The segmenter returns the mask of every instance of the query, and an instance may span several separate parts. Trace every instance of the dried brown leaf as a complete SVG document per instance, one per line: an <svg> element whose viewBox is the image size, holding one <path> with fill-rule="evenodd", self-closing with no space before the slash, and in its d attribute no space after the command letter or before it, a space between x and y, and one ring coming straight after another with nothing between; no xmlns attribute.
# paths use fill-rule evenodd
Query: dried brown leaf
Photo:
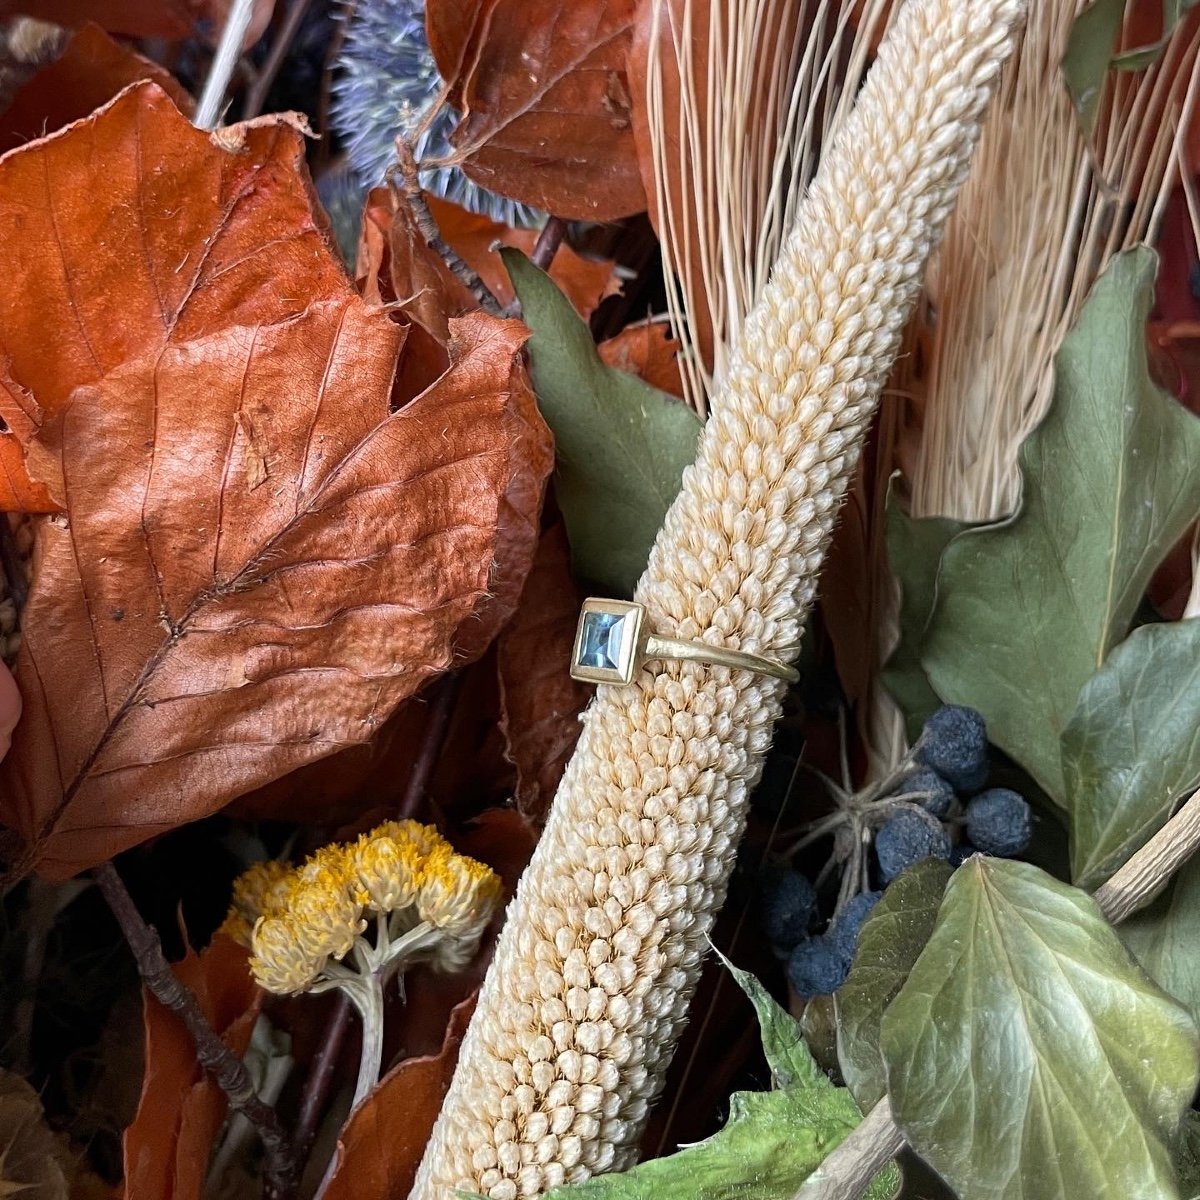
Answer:
<svg viewBox="0 0 1200 1200"><path fill-rule="evenodd" d="M497 663L501 692L501 727L506 739L506 755L517 771L516 804L521 814L538 823L544 819L564 769L580 733L579 715L590 697L591 689L569 677L569 667L581 597L570 573L570 551L561 522L544 534L516 614L498 640Z"/></svg>
<svg viewBox="0 0 1200 1200"><path fill-rule="evenodd" d="M200 1200L211 1150L228 1108L225 1097L197 1061L194 1043L182 1020L145 992L145 1069L139 1109L124 1136L125 1195L140 1200ZM220 933L200 955L189 949L186 958L172 967L183 983L192 990L212 1028L238 1057L246 1052L263 997L249 973L247 951Z"/></svg>
<svg viewBox="0 0 1200 1200"><path fill-rule="evenodd" d="M659 318L626 327L617 335L598 344L597 349L602 360L608 365L635 374L654 387L682 399L684 394L677 355L681 344L670 335L668 322Z"/></svg>
<svg viewBox="0 0 1200 1200"><path fill-rule="evenodd" d="M28 842L24 865L60 879L221 805L305 763L370 738L396 706L433 674L479 652L508 613L531 561L550 447L519 359L525 328L476 313L450 323L448 372L420 397L389 416L388 403L403 331L349 289L308 210L291 130L248 129L243 152L233 154L194 134L156 88L142 85L61 136L35 143L0 160L0 221L30 188L39 158L76 163L68 201L56 195L57 214L72 236L44 232L41 263L26 246L10 253L40 275L45 304L68 322L52 364L37 364L20 308L2 334L12 368L51 416L29 448L30 461L68 517L41 520L17 676L27 708L0 776L0 813ZM88 224L97 242L89 256L79 225Z"/></svg>
<svg viewBox="0 0 1200 1200"><path fill-rule="evenodd" d="M451 138L464 171L482 185L559 216L607 221L642 210L646 204L634 144L625 61L636 0L586 0L566 5L554 0L430 0L425 9L431 47L462 119Z"/></svg>

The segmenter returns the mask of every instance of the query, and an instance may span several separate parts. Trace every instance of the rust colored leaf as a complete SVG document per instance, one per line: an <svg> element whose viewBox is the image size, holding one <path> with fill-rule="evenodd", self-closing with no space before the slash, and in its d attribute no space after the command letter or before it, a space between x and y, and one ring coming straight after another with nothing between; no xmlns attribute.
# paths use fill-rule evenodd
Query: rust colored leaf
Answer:
<svg viewBox="0 0 1200 1200"><path fill-rule="evenodd" d="M218 152L210 136L193 128L159 87L145 82L129 88L87 120L0 157L0 268L23 287L0 289L0 356L8 376L0 390L0 418L21 438L60 409L74 388L96 382L128 360L238 324L253 326L281 321L305 311L310 297L352 296L353 290L329 248L310 199L300 133L286 122L263 123L222 131L225 138L242 133L238 152ZM0 509L20 507L15 496L0 495Z"/></svg>
<svg viewBox="0 0 1200 1200"><path fill-rule="evenodd" d="M646 204L634 146L625 60L636 0L587 0L566 5L556 0L430 0L425 9L431 47L461 118L452 140L464 171L483 186L564 217L607 221L642 210Z"/></svg>
<svg viewBox="0 0 1200 1200"><path fill-rule="evenodd" d="M600 343L597 348L601 358L606 364L636 375L652 386L682 399L683 389L678 361L679 342L670 336L667 322L658 318L628 326L614 337Z"/></svg>
<svg viewBox="0 0 1200 1200"><path fill-rule="evenodd" d="M141 1200L200 1200L211 1149L226 1114L226 1098L197 1061L193 1042L181 1019L145 992L145 1070L139 1108L124 1137L125 1195ZM186 958L173 966L178 976L196 995L205 1017L233 1052L240 1056L246 1052L263 996L249 975L246 950L219 933L199 956L189 949Z"/></svg>
<svg viewBox="0 0 1200 1200"><path fill-rule="evenodd" d="M95 24L88 24L74 35L59 58L39 72L17 92L10 106L0 114L0 154L86 116L109 101L128 85L147 79L159 85L182 111L191 114L192 98L167 70L117 43Z"/></svg>
<svg viewBox="0 0 1200 1200"><path fill-rule="evenodd" d="M197 23L204 20L217 29L222 26L231 0L0 0L0 16L16 13L26 14L61 25L76 27L92 22L112 32L136 37L178 39L189 37L197 31ZM260 37L270 18L275 0L256 0L254 15L244 44L250 45Z"/></svg>
<svg viewBox="0 0 1200 1200"><path fill-rule="evenodd" d="M592 690L571 678L568 669L582 597L570 574L570 554L563 525L558 524L544 534L516 614L498 640L497 664L501 690L501 727L506 739L506 754L517 770L516 804L520 812L533 821L542 822L580 732L579 716Z"/></svg>
<svg viewBox="0 0 1200 1200"><path fill-rule="evenodd" d="M59 283L38 285L72 326L57 348L82 376L74 386L63 363L35 363L18 316L0 334L49 417L28 449L34 471L68 515L41 520L16 676L27 708L0 774L0 816L28 842L24 865L61 879L152 836L204 815L307 762L369 739L395 708L433 674L480 651L521 585L536 546L536 521L551 451L519 358L525 327L476 313L450 323L448 372L421 396L390 416L387 408L403 331L350 290L312 221L287 130L249 129L242 152L188 144L189 128L155 88L143 85L61 136L32 144L0 161L0 218L13 212L6 170L27 183L26 160L61 155L74 137L90 147L70 192L81 212L58 207L65 228L89 224L99 249L44 231L42 264L28 248L0 247ZM136 164L125 163L129 128L144 135ZM174 134L161 143L146 134L161 117ZM254 319L253 300L272 324Z"/></svg>
<svg viewBox="0 0 1200 1200"><path fill-rule="evenodd" d="M453 1008L441 1049L436 1054L406 1059L386 1074L372 1093L355 1109L340 1136L330 1179L322 1192L323 1200L392 1200L409 1194L419 1163L456 1066L460 1046L476 1002L476 993Z"/></svg>

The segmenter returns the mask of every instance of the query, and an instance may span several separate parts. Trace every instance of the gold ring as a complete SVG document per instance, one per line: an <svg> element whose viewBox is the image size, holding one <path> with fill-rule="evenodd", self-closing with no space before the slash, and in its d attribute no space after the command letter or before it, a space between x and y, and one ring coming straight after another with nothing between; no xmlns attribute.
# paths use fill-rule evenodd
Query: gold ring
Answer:
<svg viewBox="0 0 1200 1200"><path fill-rule="evenodd" d="M745 652L717 647L702 642L659 637L645 629L646 608L641 604L589 597L582 606L571 661L570 674L574 679L594 683L629 684L645 661L655 659L699 662L754 672L795 683L800 678L797 669L774 660Z"/></svg>

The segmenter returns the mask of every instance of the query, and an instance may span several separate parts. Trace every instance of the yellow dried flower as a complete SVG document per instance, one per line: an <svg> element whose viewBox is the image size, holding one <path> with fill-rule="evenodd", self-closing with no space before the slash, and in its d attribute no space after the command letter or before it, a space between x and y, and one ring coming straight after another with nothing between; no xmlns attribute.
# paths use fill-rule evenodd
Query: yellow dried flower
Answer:
<svg viewBox="0 0 1200 1200"><path fill-rule="evenodd" d="M370 898L356 873L352 856L344 848L331 846L322 849L300 868L287 897L287 912L293 918L296 934L309 956L341 958L349 951L366 924L362 912Z"/></svg>
<svg viewBox="0 0 1200 1200"><path fill-rule="evenodd" d="M361 836L353 851L356 874L367 894L369 906L383 914L411 906L416 898L424 857L411 838L382 835L377 829Z"/></svg>
<svg viewBox="0 0 1200 1200"><path fill-rule="evenodd" d="M680 1032L734 861L749 799L782 706L784 687L772 679L695 663L663 663L644 669L629 687L599 687L545 829L510 912L409 1200L448 1200L454 1189L512 1200L630 1166ZM907 0L899 9L852 111L828 148L760 300L746 320L699 445L636 592L656 633L792 660L845 491L924 271L967 170L983 114L1023 13L1023 0Z"/></svg>
<svg viewBox="0 0 1200 1200"><path fill-rule="evenodd" d="M251 939L250 971L259 986L272 993L284 995L303 991L315 982L326 962L325 955L313 955L306 949L298 931L296 919L290 913L278 916L260 917L254 927Z"/></svg>
<svg viewBox="0 0 1200 1200"><path fill-rule="evenodd" d="M450 848L450 844L437 831L434 827L411 819L385 821L365 835L369 838L380 837L389 837L398 842L410 842L422 859L440 848Z"/></svg>
<svg viewBox="0 0 1200 1200"><path fill-rule="evenodd" d="M453 852L447 844L435 849L424 861L416 901L419 918L456 939L468 942L479 937L493 914L503 889L500 879L490 868L469 857Z"/></svg>
<svg viewBox="0 0 1200 1200"><path fill-rule="evenodd" d="M259 917L273 915L284 910L287 896L295 874L294 868L280 860L268 860L251 865L234 883L230 910L221 930L243 946L250 947L253 928Z"/></svg>

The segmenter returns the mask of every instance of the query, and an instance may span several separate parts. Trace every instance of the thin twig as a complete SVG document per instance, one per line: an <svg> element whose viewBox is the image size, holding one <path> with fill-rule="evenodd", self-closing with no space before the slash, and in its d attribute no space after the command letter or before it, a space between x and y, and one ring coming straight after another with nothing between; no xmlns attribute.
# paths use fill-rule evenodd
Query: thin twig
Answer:
<svg viewBox="0 0 1200 1200"><path fill-rule="evenodd" d="M279 71L298 32L305 15L311 4L311 0L292 0L291 5L258 75L247 91L242 116L243 121L261 114L269 90Z"/></svg>
<svg viewBox="0 0 1200 1200"><path fill-rule="evenodd" d="M345 993L338 991L324 1030L320 1049L314 1059L304 1086L295 1133L295 1144L298 1162L305 1163L313 1145L320 1120L325 1111L338 1060L350 1025L351 1005Z"/></svg>
<svg viewBox="0 0 1200 1200"><path fill-rule="evenodd" d="M219 125L225 100L225 95L241 55L241 47L253 15L254 0L233 0L192 122L199 129L213 129Z"/></svg>
<svg viewBox="0 0 1200 1200"><path fill-rule="evenodd" d="M1156 896L1173 874L1200 848L1200 789L1189 798L1171 820L1094 893L1094 899L1107 920L1116 925ZM830 1156L802 1183L793 1200L857 1200L873 1177L903 1146L903 1136L895 1123L886 1095Z"/></svg>
<svg viewBox="0 0 1200 1200"><path fill-rule="evenodd" d="M274 1109L258 1096L244 1063L230 1050L211 1027L193 993L179 980L165 959L157 933L143 919L113 864L105 863L94 869L94 876L129 945L145 985L158 1001L182 1019L195 1045L198 1061L224 1092L232 1109L245 1115L257 1131L264 1146L265 1172L269 1193L277 1200L294 1195L296 1183L296 1162L292 1147Z"/></svg>
<svg viewBox="0 0 1200 1200"><path fill-rule="evenodd" d="M531 256L532 263L544 271L549 269L567 231L567 223L562 217L550 216L542 229L534 246Z"/></svg>
<svg viewBox="0 0 1200 1200"><path fill-rule="evenodd" d="M502 316L502 306L481 278L441 236L439 228L428 207L419 177L419 169L410 146L402 136L396 139L398 161L398 175L403 193L421 235L429 248L439 255L454 275L472 293L483 310L494 316Z"/></svg>
<svg viewBox="0 0 1200 1200"><path fill-rule="evenodd" d="M399 811L400 818L414 817L426 793L432 773L441 757L463 680L462 672L455 672L443 678L438 685L438 689L429 706L428 719L417 758L412 769Z"/></svg>

